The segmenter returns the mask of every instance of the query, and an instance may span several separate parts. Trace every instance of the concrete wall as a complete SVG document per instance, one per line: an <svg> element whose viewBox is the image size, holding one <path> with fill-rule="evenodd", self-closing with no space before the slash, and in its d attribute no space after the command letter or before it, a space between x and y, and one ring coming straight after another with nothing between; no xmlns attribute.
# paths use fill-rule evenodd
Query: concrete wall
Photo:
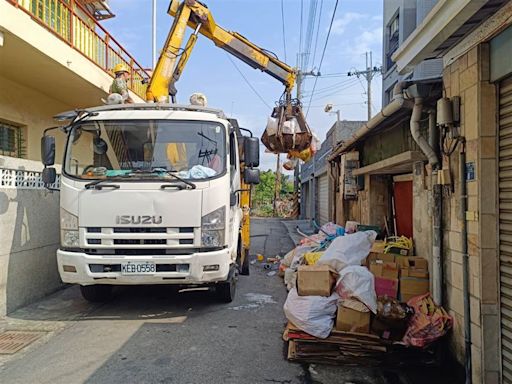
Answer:
<svg viewBox="0 0 512 384"><path fill-rule="evenodd" d="M0 92L0 120L4 121L23 128L25 133L26 158L31 160L40 161L40 140L45 129L56 125L56 121L51 117L58 113L73 109L73 107L35 90L13 81L4 77L0 76L0 82L3 88L10 90L7 92ZM63 156L63 150L65 135L58 131L52 133L57 138L56 143L57 150L56 159L60 164Z"/></svg>
<svg viewBox="0 0 512 384"><path fill-rule="evenodd" d="M62 285L58 272L56 260L56 252L59 242L59 192L49 192L43 189L25 189L6 186L5 178L0 185L0 317L18 308L36 300L58 289ZM39 162L23 160L0 156L0 169L16 169L28 171L39 171L43 168Z"/></svg>

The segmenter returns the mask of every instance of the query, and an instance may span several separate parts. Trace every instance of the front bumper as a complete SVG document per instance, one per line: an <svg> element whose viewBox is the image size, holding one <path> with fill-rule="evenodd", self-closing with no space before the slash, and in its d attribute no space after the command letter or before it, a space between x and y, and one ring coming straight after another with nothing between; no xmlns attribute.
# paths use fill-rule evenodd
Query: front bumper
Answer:
<svg viewBox="0 0 512 384"><path fill-rule="evenodd" d="M191 285L212 283L227 280L231 264L233 263L229 248L217 251L203 252L186 255L146 255L142 256L106 255L91 255L80 252L71 252L58 249L57 254L58 267L62 282L67 283L86 285L100 284L121 285L137 285L170 284ZM156 272L150 275L129 275L123 274L119 271L103 272L92 272L90 264L109 265L119 265L127 262L150 262L163 265L188 264L188 271L184 272L168 271ZM219 265L219 271L203 271L205 265ZM67 271L74 268L77 272L64 272L64 265Z"/></svg>

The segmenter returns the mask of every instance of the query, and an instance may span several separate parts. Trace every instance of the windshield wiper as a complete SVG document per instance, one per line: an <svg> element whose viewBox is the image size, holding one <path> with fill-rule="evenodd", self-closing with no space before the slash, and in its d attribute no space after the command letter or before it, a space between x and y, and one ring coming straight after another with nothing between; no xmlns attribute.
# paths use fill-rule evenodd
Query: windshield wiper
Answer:
<svg viewBox="0 0 512 384"><path fill-rule="evenodd" d="M167 174L173 177L177 180L191 187L191 189L196 189L197 186L194 183L184 179L173 173L177 171L166 171L166 175Z"/></svg>
<svg viewBox="0 0 512 384"><path fill-rule="evenodd" d="M193 183L180 177L174 173L178 171L172 170L168 170L164 168L154 168L150 170L145 170L141 169L133 171L131 174L147 174L151 175L153 174L164 173L187 185L188 186L192 189L196 189L197 185Z"/></svg>
<svg viewBox="0 0 512 384"><path fill-rule="evenodd" d="M107 184L99 185L106 182L113 181L123 180L129 178L129 176L123 175L119 175L119 176L96 180L85 185L85 189L94 189L111 188L118 189L120 186L116 184Z"/></svg>

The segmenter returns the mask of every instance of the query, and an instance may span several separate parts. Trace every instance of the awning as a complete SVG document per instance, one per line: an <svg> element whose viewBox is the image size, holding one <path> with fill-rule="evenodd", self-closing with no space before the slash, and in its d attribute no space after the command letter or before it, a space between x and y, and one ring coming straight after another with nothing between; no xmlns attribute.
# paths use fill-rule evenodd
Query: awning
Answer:
<svg viewBox="0 0 512 384"><path fill-rule="evenodd" d="M352 170L352 176L358 176L366 174L374 175L381 174L387 174L387 175L408 173L413 170L413 163L426 160L426 157L421 152L415 151L407 151L366 166Z"/></svg>

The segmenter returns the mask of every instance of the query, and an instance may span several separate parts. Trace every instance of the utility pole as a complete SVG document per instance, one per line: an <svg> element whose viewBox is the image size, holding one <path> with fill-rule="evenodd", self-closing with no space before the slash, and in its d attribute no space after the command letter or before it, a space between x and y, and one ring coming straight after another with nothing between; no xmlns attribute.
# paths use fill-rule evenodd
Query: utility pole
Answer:
<svg viewBox="0 0 512 384"><path fill-rule="evenodd" d="M362 76L366 79L367 83L367 104L368 122L372 116L372 111L371 109L372 105L372 101L371 84L374 77L377 73L381 73L382 67L374 67L372 64L372 52L366 52L366 70L357 70L348 72L348 76L356 76L358 77Z"/></svg>

